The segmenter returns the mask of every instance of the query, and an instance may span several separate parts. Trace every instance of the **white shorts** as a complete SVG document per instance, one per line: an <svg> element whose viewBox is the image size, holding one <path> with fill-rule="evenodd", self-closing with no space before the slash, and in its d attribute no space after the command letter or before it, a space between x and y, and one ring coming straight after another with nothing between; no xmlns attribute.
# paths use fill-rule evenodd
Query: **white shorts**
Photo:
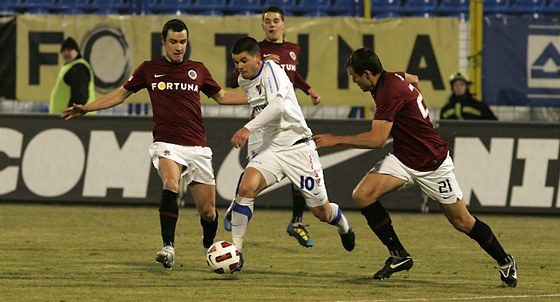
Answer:
<svg viewBox="0 0 560 302"><path fill-rule="evenodd" d="M212 151L209 147L193 146L183 146L169 143L159 142L155 142L150 145L149 151L153 164L156 169L159 169L159 158L161 157L170 159L179 164L183 165L184 168L181 177L186 176L187 185L192 181L205 184L215 185L215 179L212 164Z"/></svg>
<svg viewBox="0 0 560 302"><path fill-rule="evenodd" d="M319 156L316 150L314 142L311 140L305 143L300 143L278 152L274 152L267 149L263 150L252 159L250 161L247 166L259 170L264 177L267 183L267 187L287 177L293 184L297 188L301 191L306 201L307 207L318 207L328 202L326 186L324 180L322 167L319 160Z"/></svg>
<svg viewBox="0 0 560 302"><path fill-rule="evenodd" d="M392 154L389 154L382 160L377 163L375 167L370 170L370 172L390 175L408 181L400 190L415 184L419 185L423 193L442 204L452 204L463 198L463 193L459 186L453 171L454 167L453 162L449 154L441 165L434 171L421 172L407 167Z"/></svg>
<svg viewBox="0 0 560 302"><path fill-rule="evenodd" d="M247 143L248 151L247 159L251 159L257 155L259 153L263 143L263 135L262 131L258 130L252 131L251 130L250 136Z"/></svg>

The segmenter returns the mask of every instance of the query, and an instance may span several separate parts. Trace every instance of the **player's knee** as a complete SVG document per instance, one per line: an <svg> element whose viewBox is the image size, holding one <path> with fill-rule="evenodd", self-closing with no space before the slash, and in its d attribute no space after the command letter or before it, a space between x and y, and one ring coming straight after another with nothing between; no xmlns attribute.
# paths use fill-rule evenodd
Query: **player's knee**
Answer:
<svg viewBox="0 0 560 302"><path fill-rule="evenodd" d="M249 198L253 198L256 197L256 192L254 188L247 184L242 182L243 183L240 183L238 190L239 195L245 197Z"/></svg>
<svg viewBox="0 0 560 302"><path fill-rule="evenodd" d="M164 190L168 190L174 192L178 192L178 182L176 179L168 178L164 178L166 179L162 179L163 183L163 188Z"/></svg>
<svg viewBox="0 0 560 302"><path fill-rule="evenodd" d="M354 189L352 193L352 199L354 203L359 204L363 202L364 197L362 193L358 189Z"/></svg>
<svg viewBox="0 0 560 302"><path fill-rule="evenodd" d="M202 218L207 221L214 221L216 215L216 211L214 207L212 206L207 206L200 209L199 208L199 213Z"/></svg>
<svg viewBox="0 0 560 302"><path fill-rule="evenodd" d="M367 206L369 204L373 201L378 200L371 194L369 194L359 188L353 189L352 196L353 203L361 207Z"/></svg>
<svg viewBox="0 0 560 302"><path fill-rule="evenodd" d="M330 217L327 217L329 216L325 213L324 212L316 214L315 213L315 217L316 217L322 222L328 222Z"/></svg>
<svg viewBox="0 0 560 302"><path fill-rule="evenodd" d="M330 209L330 206L327 202L327 206L323 205L318 207L310 208L310 209L314 216L322 222L329 222L332 215L332 213L327 209Z"/></svg>
<svg viewBox="0 0 560 302"><path fill-rule="evenodd" d="M461 232L465 233L469 233L472 228L472 226L468 217L455 217L449 221L451 222L451 223L455 229Z"/></svg>

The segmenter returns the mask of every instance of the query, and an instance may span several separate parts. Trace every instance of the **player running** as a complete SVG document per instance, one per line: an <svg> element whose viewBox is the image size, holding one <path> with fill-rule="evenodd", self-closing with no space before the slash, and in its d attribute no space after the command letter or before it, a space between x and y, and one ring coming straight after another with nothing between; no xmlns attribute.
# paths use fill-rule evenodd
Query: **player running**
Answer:
<svg viewBox="0 0 560 302"><path fill-rule="evenodd" d="M257 41L249 36L236 41L232 49L232 56L240 75L238 79L240 86L249 98L249 103L254 110L255 117L231 137L232 146L243 148L252 132L262 131L263 143L256 154L247 165L238 189L238 193L232 208L232 241L241 252L244 238L249 221L253 214L253 200L263 190L286 177L300 189L311 212L320 220L336 226L344 248L348 251L353 251L355 244L355 235L338 205L334 203L329 203L321 166L314 142L310 138L312 133L306 122L296 97L293 86L288 77L281 67L272 61L262 61Z"/></svg>
<svg viewBox="0 0 560 302"><path fill-rule="evenodd" d="M301 74L297 72L300 49L299 45L284 40L285 18L284 10L277 6L271 6L264 11L262 15L262 28L265 34L265 39L259 42L259 47L264 60L271 60L281 66L294 86L300 89L310 96L313 104L318 105L321 101L321 97L305 80ZM292 193L293 207L292 217L290 222L287 227L287 233L291 236L298 240L299 244L305 247L312 247L314 244L308 232L303 224L303 214L306 207L306 201L302 194L295 186L291 186ZM248 145L250 149L256 149L262 142L262 135L257 130L251 133ZM227 231L231 231L231 208L233 205L233 200L224 217L224 227ZM238 82L239 72L235 68L229 83L230 87L239 87ZM248 160L254 156L253 150L248 150ZM239 182L242 177L240 174Z"/></svg>
<svg viewBox="0 0 560 302"><path fill-rule="evenodd" d="M201 114L200 92L220 103L228 105L247 104L247 98L242 93L225 91L216 83L203 63L184 58L187 48L189 33L186 25L182 20L174 19L166 22L162 30L161 40L165 50L165 56L160 59L143 62L135 71L131 78L120 88L86 105L75 104L63 111L62 117L68 119L81 116L88 112L109 108L122 103L132 94L144 88L148 91L153 110L153 131L154 141L149 150L154 167L158 170L163 186L159 209L160 223L163 247L156 255L156 261L162 264L164 268L172 269L175 259L175 232L179 211L177 200L177 195L180 177L186 177L189 188L200 216L200 221L203 231L202 241L204 248L210 247L215 237L218 225L218 214L215 207L215 183L212 162L212 152L207 141Z"/></svg>
<svg viewBox="0 0 560 302"><path fill-rule="evenodd" d="M375 101L376 107L371 131L355 135L339 136L328 134L320 134L313 136L318 148L340 145L355 148L383 148L389 136L393 138L394 150L370 170L355 188L352 196L355 204L360 207L362 213L371 229L388 249L390 254L381 270L374 274L373 279L388 279L393 273L412 268L413 260L402 244L393 228L390 216L379 200L385 195L417 183L424 194L439 202L443 213L454 227L476 241L488 254L498 262L501 279L505 286L513 287L517 285L517 269L515 259L506 253L488 225L470 214L463 199L463 194L455 178L453 161L449 155L448 144L442 139L433 127L424 101L417 87L418 77L402 72L388 72L384 70L378 56L370 49L362 48L353 52L346 62L347 71L357 85L365 92L370 92Z"/></svg>

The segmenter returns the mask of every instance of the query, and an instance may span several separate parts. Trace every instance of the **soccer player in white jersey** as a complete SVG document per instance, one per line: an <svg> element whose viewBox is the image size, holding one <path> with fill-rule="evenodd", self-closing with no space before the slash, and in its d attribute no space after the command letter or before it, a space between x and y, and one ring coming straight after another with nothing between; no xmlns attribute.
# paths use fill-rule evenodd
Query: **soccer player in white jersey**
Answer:
<svg viewBox="0 0 560 302"><path fill-rule="evenodd" d="M291 82L281 67L272 61L262 61L258 42L252 37L243 37L236 41L232 49L232 57L240 74L238 81L255 113L255 117L233 135L230 141L234 147L241 148L245 145L250 135L256 131L262 131L263 142L257 153L248 163L239 187L232 214L232 240L238 249L242 252L244 236L253 212L253 200L261 191L286 177L295 185L299 187L311 212L321 221L336 226L344 248L348 251L352 251L355 245L355 235L338 205L329 202L321 165L314 143L310 138L312 133L305 120Z"/></svg>
<svg viewBox="0 0 560 302"><path fill-rule="evenodd" d="M287 75L290 79L294 86L309 95L313 105L318 105L322 100L318 92L307 83L304 78L298 71L298 67L301 49L299 45L285 40L285 31L286 27L284 10L277 6L269 6L262 14L262 28L265 35L265 39L259 42L259 46L262 57L266 60L272 60L283 68ZM303 217L305 209L307 208L305 199L297 187L291 185L291 194L293 203L291 220L287 226L286 230L288 234L296 239L301 246L308 248L313 247L314 243L303 222ZM256 149L262 140L262 138L253 132L248 142L248 159L252 158L251 147L255 146ZM223 225L225 230L231 231L231 211L234 201L232 200L231 204L224 216ZM239 87L238 81L239 73L235 68L229 79L228 85L233 88ZM242 176L240 175L239 182Z"/></svg>

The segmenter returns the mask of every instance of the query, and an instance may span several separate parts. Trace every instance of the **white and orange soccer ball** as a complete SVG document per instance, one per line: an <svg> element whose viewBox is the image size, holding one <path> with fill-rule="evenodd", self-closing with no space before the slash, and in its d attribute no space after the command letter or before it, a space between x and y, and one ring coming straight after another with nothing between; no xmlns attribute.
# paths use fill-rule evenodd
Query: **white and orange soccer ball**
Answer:
<svg viewBox="0 0 560 302"><path fill-rule="evenodd" d="M231 243L227 241L218 241L213 244L207 251L206 259L208 265L213 272L220 274L229 273L233 273L238 266L240 261L240 251Z"/></svg>

